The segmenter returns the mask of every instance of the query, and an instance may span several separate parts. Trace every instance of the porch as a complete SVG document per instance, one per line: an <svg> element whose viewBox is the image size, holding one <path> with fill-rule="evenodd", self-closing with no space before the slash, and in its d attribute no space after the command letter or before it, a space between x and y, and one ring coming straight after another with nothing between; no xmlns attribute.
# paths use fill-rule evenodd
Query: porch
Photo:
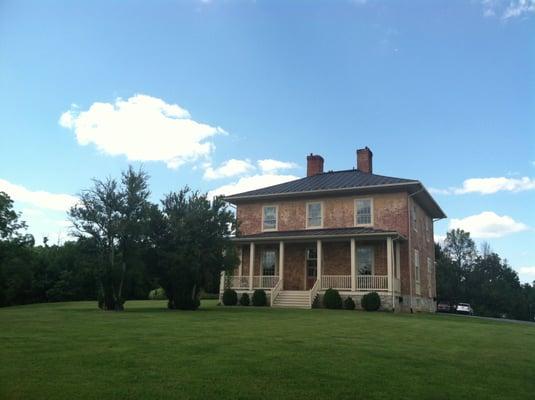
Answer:
<svg viewBox="0 0 535 400"><path fill-rule="evenodd" d="M368 228L363 232L363 228L343 228L339 229L298 231L290 232L274 232L235 238L240 258L240 265L231 275L222 273L220 288L232 288L240 293L250 293L257 289L264 289L270 298L271 305L276 305L278 295L282 292L292 292L297 296L299 291L308 298L310 307L317 295L330 288L340 291L342 295L360 295L373 291L389 296L399 295L401 291L400 276L400 245L403 238L396 232L381 232Z"/></svg>

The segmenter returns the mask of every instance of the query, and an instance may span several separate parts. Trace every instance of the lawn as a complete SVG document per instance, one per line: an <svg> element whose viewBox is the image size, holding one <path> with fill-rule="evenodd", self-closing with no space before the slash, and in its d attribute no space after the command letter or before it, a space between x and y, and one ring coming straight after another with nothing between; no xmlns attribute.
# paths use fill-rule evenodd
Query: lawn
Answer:
<svg viewBox="0 0 535 400"><path fill-rule="evenodd" d="M131 301L126 304L127 311L120 313L98 311L94 302L82 302L30 305L0 309L0 399L7 399L300 399L492 399L535 398L535 326L438 315L417 315L318 310L300 310L218 307L215 301L204 301L199 312L167 311L163 301Z"/></svg>

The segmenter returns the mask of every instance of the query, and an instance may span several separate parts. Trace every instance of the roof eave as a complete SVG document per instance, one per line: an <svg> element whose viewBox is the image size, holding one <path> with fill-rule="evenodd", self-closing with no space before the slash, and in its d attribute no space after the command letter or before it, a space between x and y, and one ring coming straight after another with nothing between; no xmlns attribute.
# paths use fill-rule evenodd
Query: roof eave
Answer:
<svg viewBox="0 0 535 400"><path fill-rule="evenodd" d="M321 235L306 235L284 236L264 236L256 237L252 236L238 237L231 238L231 241L236 242L266 241L283 240L305 240L310 239L314 240L319 239L332 239L339 238L343 239L346 238L348 239L354 237L372 237L385 236L383 237L394 236L402 240L406 240L405 236L402 235L396 231L385 231L387 232L364 233L331 234Z"/></svg>

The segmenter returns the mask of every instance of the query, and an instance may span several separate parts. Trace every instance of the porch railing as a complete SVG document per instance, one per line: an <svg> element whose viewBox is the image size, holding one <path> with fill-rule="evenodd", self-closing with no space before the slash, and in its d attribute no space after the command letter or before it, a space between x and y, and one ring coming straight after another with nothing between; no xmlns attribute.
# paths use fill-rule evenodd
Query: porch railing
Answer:
<svg viewBox="0 0 535 400"><path fill-rule="evenodd" d="M270 305L272 308L274 303L276 299L283 286L283 281L281 278L275 285L272 290L271 292L270 299Z"/></svg>
<svg viewBox="0 0 535 400"><path fill-rule="evenodd" d="M228 279L228 287L234 289L248 289L249 287L249 277L247 276L230 276L226 279Z"/></svg>
<svg viewBox="0 0 535 400"><path fill-rule="evenodd" d="M357 275L356 280L357 280L356 284L357 290L377 290L379 291L384 290L388 290L388 275Z"/></svg>
<svg viewBox="0 0 535 400"><path fill-rule="evenodd" d="M316 298L318 291L320 287L320 283L319 280L316 280L313 286L310 291L309 305L311 309L312 307L314 302Z"/></svg>
<svg viewBox="0 0 535 400"><path fill-rule="evenodd" d="M255 288L268 289L274 288L276 284L277 284L279 280L279 276L269 276L271 275L265 276L254 276L253 279L253 287Z"/></svg>
<svg viewBox="0 0 535 400"><path fill-rule="evenodd" d="M357 275L355 285L357 290L363 290L367 291L371 290L378 291L384 291L388 290L388 275ZM351 290L351 275L323 275L321 278L321 289L324 290L330 288L341 290Z"/></svg>
<svg viewBox="0 0 535 400"><path fill-rule="evenodd" d="M321 278L321 288L326 289L330 288L340 290L351 290L351 275L322 275Z"/></svg>

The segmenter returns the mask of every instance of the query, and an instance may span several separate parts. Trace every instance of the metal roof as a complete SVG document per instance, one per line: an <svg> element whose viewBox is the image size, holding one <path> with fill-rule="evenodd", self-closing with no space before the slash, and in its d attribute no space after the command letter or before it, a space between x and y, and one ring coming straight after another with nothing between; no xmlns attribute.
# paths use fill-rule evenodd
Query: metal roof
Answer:
<svg viewBox="0 0 535 400"><path fill-rule="evenodd" d="M226 200L232 201L232 199L266 195L295 193L339 189L359 188L397 184L410 183L416 183L419 181L408 179L390 177L362 172L353 168L352 170L332 171L319 174L275 185L236 194L226 197Z"/></svg>
<svg viewBox="0 0 535 400"><path fill-rule="evenodd" d="M232 238L233 241L264 241L286 239L313 239L343 237L354 237L361 236L367 237L384 236L396 236L404 239L404 237L396 231L390 231L372 228L370 227L351 227L347 228L313 229L282 231L275 231L263 232L255 234L239 236Z"/></svg>

